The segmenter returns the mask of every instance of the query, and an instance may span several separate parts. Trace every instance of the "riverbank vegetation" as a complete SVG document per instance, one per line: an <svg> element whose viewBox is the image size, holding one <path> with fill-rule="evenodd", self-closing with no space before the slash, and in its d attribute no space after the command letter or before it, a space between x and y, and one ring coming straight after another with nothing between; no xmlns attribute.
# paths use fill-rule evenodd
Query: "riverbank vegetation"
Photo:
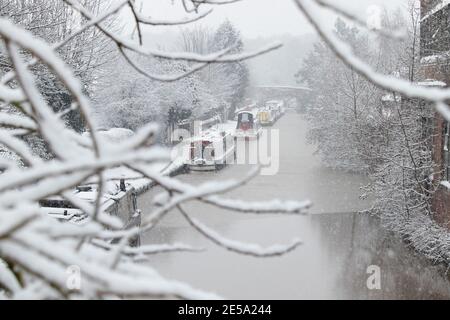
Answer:
<svg viewBox="0 0 450 320"><path fill-rule="evenodd" d="M245 61L238 61L230 63L216 63L203 66L198 72L186 74L180 77L166 77L167 74L182 75L188 70L199 68L198 63L189 61L169 61L159 58L150 58L134 53L127 53L123 55L116 52L112 62L108 63L100 70L102 77L94 93L94 109L95 117L101 126L108 128L115 127L122 127L135 130L151 122L160 123L160 141L165 142L167 127L188 119L192 120L218 116L225 120L233 116L236 106L244 100L245 91L248 85L248 71ZM215 31L205 27L188 28L182 29L178 41L173 45L177 50L202 55L207 55L223 51L229 55L243 53L243 45L240 33L227 19ZM170 52L169 48L161 51Z"/></svg>
<svg viewBox="0 0 450 320"><path fill-rule="evenodd" d="M437 224L433 219L434 214L432 197L439 184L435 179L435 164L432 157L434 133L432 105L425 100L387 89L338 57L335 50L324 40L317 43L297 74L298 81L312 88L310 103L304 112L310 126L308 137L310 143L314 144L325 165L337 169L363 173L370 177L371 183L361 190L362 196L373 200L373 207L367 211L380 217L385 226L401 235L405 241L434 261L449 263L449 234L446 228ZM420 12L416 2L410 2L407 12L384 13L380 21L382 30L403 31L406 36L401 38L389 37L347 24L341 20L336 23L334 31L335 37L353 48L353 53L372 67L374 71L413 83L419 82L420 48ZM423 87L436 85L432 81L420 83Z"/></svg>

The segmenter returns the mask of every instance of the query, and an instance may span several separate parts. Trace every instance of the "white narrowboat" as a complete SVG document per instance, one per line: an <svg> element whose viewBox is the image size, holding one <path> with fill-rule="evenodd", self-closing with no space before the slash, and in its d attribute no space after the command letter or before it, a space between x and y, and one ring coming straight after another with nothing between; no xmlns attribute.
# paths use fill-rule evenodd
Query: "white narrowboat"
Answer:
<svg viewBox="0 0 450 320"><path fill-rule="evenodd" d="M196 171L209 171L218 170L229 164L234 162L236 158L236 150L234 140L230 133L223 131L219 133L210 134L190 140L189 149L189 158L186 164L189 170Z"/></svg>
<svg viewBox="0 0 450 320"><path fill-rule="evenodd" d="M275 120L278 120L285 112L284 106L284 102L280 100L272 100L266 102L266 108L272 110L272 111L274 114Z"/></svg>

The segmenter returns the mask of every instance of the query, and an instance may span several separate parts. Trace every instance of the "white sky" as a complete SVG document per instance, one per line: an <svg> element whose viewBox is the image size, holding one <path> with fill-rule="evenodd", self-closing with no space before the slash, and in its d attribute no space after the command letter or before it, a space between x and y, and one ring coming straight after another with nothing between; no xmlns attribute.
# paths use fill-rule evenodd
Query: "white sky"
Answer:
<svg viewBox="0 0 450 320"><path fill-rule="evenodd" d="M243 0L236 3L214 7L214 12L202 20L201 24L208 25L214 27L220 24L224 19L228 19L240 30L244 37L248 38L252 38L285 34L299 35L312 32L311 28L293 3L293 0ZM156 18L179 18L183 12L180 0L140 0L143 5L143 13ZM406 8L409 0L338 0L340 5L345 5L348 9L362 17L367 17L368 11L371 6L380 6L392 10L400 6ZM168 27L151 27L149 31L154 32L165 32ZM334 24L334 17L330 14L330 26Z"/></svg>

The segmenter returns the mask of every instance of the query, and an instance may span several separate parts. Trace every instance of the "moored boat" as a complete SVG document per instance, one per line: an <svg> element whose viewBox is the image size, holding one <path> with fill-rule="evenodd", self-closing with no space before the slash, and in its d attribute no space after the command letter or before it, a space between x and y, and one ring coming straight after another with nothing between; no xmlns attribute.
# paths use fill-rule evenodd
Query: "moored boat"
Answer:
<svg viewBox="0 0 450 320"><path fill-rule="evenodd" d="M229 163L233 163L236 157L236 152L234 140L232 136L229 132L222 131L222 132L214 134L209 134L196 138L190 139L189 150L189 158L186 163L189 170L196 171L209 171L221 169Z"/></svg>
<svg viewBox="0 0 450 320"><path fill-rule="evenodd" d="M259 121L257 117L257 113L256 109L251 111L242 111L238 113L237 120L237 124L235 132L235 138L243 138L247 140L254 139L258 139L262 131Z"/></svg>

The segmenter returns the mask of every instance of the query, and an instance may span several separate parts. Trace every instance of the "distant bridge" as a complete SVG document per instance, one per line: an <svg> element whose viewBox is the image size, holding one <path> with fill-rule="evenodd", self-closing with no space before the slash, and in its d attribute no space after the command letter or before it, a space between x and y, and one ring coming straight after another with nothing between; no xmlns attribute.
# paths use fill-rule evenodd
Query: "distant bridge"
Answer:
<svg viewBox="0 0 450 320"><path fill-rule="evenodd" d="M303 104L307 101L308 93L312 91L310 88L301 86L282 86L262 85L259 86L250 86L247 91L247 97L254 100L259 101L265 101L275 99L284 99L282 100L296 99L298 104Z"/></svg>
<svg viewBox="0 0 450 320"><path fill-rule="evenodd" d="M301 86L251 86L250 89L259 90L264 90L262 91L269 90L283 91L294 92L299 92L312 91L310 88Z"/></svg>

